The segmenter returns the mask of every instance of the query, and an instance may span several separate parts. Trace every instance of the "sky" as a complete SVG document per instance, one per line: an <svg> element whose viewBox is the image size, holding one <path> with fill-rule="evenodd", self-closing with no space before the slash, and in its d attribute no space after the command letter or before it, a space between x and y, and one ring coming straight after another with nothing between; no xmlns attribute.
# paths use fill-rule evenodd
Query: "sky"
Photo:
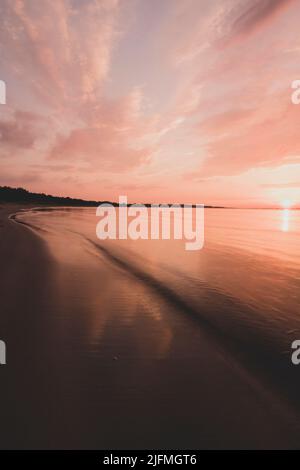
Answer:
<svg viewBox="0 0 300 470"><path fill-rule="evenodd" d="M0 0L0 79L6 83L6 105L0 105L0 185L21 186L32 191L97 200L118 200L120 195L126 195L131 202L199 203L239 207L300 206L300 105L292 104L292 82L300 78L300 0Z"/></svg>

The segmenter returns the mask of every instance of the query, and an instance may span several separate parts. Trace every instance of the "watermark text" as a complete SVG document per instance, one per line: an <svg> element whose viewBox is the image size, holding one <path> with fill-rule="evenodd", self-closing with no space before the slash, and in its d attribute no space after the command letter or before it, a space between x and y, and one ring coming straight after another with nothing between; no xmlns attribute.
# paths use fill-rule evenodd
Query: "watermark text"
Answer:
<svg viewBox="0 0 300 470"><path fill-rule="evenodd" d="M176 240L185 240L185 250L199 250L203 248L204 242L204 204L189 205L171 204L153 204L149 205L137 204L128 205L126 196L119 196L119 206L115 207L113 204L107 203L100 204L96 211L96 215L101 218L96 227L96 234L98 238L102 240L109 239L117 239L121 240L128 239L136 240L141 239L164 240L168 240L172 238Z"/></svg>
<svg viewBox="0 0 300 470"><path fill-rule="evenodd" d="M291 96L291 100L293 104L298 105L300 104L300 80L294 80L291 85L292 89L294 89L294 90Z"/></svg>
<svg viewBox="0 0 300 470"><path fill-rule="evenodd" d="M6 85L4 81L2 80L0 80L0 104L5 105L6 103Z"/></svg>
<svg viewBox="0 0 300 470"><path fill-rule="evenodd" d="M0 340L0 365L5 365L6 363L6 345L4 341L2 340Z"/></svg>

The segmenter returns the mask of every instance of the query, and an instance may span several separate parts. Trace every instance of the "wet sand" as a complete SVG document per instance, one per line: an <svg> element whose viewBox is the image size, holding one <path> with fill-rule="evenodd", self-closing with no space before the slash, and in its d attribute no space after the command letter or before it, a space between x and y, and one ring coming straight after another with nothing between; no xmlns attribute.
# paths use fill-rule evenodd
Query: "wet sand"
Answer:
<svg viewBox="0 0 300 470"><path fill-rule="evenodd" d="M96 257L90 258L90 249L79 243L77 254L70 263L59 262L40 233L7 218L18 209L14 206L2 206L0 213L0 291L1 299L0 338L7 343L7 365L0 368L1 392L1 421L0 440L2 449L76 448L121 449L155 448L160 449L295 448L300 439L297 419L285 401L275 390L266 388L255 375L225 342L204 323L193 321L193 313L186 315L186 306L180 297L172 297L172 291L163 289L153 276L129 271L125 261L116 260L102 248Z"/></svg>

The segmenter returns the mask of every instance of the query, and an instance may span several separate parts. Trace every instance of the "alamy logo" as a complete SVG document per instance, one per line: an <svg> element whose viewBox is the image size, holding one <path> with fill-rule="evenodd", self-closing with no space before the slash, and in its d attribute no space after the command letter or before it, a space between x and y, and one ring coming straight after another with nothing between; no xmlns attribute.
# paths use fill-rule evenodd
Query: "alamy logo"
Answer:
<svg viewBox="0 0 300 470"><path fill-rule="evenodd" d="M294 351L291 356L291 360L294 365L299 365L300 363L300 340L294 340L291 346L291 347Z"/></svg>
<svg viewBox="0 0 300 470"><path fill-rule="evenodd" d="M166 240L173 238L177 240L186 240L185 247L186 250L200 250L204 244L204 204L188 205L172 204L174 205L162 204L161 205L155 204L150 205L136 204L128 205L126 196L119 196L119 206L117 207L109 203L100 204L97 209L96 213L101 219L98 223L96 229L97 237L102 240L109 239L130 239L135 240L139 239Z"/></svg>
<svg viewBox="0 0 300 470"><path fill-rule="evenodd" d="M0 365L5 365L6 363L6 345L4 341L0 340Z"/></svg>
<svg viewBox="0 0 300 470"><path fill-rule="evenodd" d="M293 104L298 105L300 104L300 80L294 80L291 85L292 89L296 90L292 93L291 97L291 100Z"/></svg>
<svg viewBox="0 0 300 470"><path fill-rule="evenodd" d="M2 80L0 80L0 104L1 104L5 105L6 103L6 85L4 81Z"/></svg>

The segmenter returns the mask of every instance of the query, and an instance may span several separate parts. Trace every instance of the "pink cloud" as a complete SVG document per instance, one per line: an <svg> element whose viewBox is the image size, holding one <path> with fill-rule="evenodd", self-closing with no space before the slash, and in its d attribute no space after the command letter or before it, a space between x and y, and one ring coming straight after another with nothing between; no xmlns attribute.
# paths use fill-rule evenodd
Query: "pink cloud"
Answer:
<svg viewBox="0 0 300 470"><path fill-rule="evenodd" d="M71 159L74 160L78 159L89 163L91 168L104 170L119 171L127 170L147 161L150 156L150 149L144 148L140 149L130 148L121 132L118 132L108 127L102 128L85 128L72 130L70 134L66 137L58 137L57 141L51 151L50 158L54 159L65 160Z"/></svg>
<svg viewBox="0 0 300 470"><path fill-rule="evenodd" d="M46 103L61 108L66 103L75 103L98 95L101 87L109 72L112 51L117 35L117 22L119 6L117 0L107 0L103 1L93 0L78 3L64 0L36 2L20 0L2 0L0 7L1 18L5 18L0 29L0 38L4 48L3 61L8 69L14 67L18 75L22 76L23 84L30 86L37 96Z"/></svg>
<svg viewBox="0 0 300 470"><path fill-rule="evenodd" d="M82 127L73 129L67 136L58 136L55 144L49 153L49 158L59 160L78 159L83 161L95 168L100 168L104 171L124 171L147 162L155 150L155 146L146 146L142 141L143 136L152 129L152 120L144 118L141 111L142 101L142 96L139 90L134 90L129 94L116 100L103 100L81 109Z"/></svg>
<svg viewBox="0 0 300 470"><path fill-rule="evenodd" d="M0 163L1 174L6 181L16 177L40 190L61 193L60 186L66 193L97 197L98 183L107 179L106 189L114 197L123 187L137 199L142 200L146 187L151 201L151 190L156 190L155 199L192 201L202 183L208 198L228 201L242 191L245 173L253 177L251 188L255 186L255 172L263 170L257 194L263 194L262 184L273 184L267 178L268 171L285 163L299 161L300 150L297 133L300 116L299 108L290 104L290 83L299 77L299 4L294 0L184 0L165 1L162 8L154 8L148 0L136 2L120 2L116 0L42 0L1 0L0 5L1 22L0 29L1 54L0 63L8 89L9 112L0 119L1 156L10 157L14 164ZM279 175L274 183L280 184Z"/></svg>
<svg viewBox="0 0 300 470"><path fill-rule="evenodd" d="M16 110L13 115L3 119L0 122L0 139L2 154L3 156L3 150L7 151L8 150L31 149L38 138L41 126L41 117L33 113Z"/></svg>
<svg viewBox="0 0 300 470"><path fill-rule="evenodd" d="M261 101L261 108L231 110L225 113L217 114L200 124L199 128L211 138L207 147L208 157L202 163L199 169L199 174L204 177L239 174L252 168L266 166L264 167L277 166L288 161L300 160L300 148L298 124L300 117L298 108L290 103L288 93L271 98L267 98Z"/></svg>
<svg viewBox="0 0 300 470"><path fill-rule="evenodd" d="M295 0L248 0L246 1L232 2L231 6L228 8L228 12L223 16L220 26L222 38L225 42L234 38L250 34L275 19L276 16L290 5Z"/></svg>

